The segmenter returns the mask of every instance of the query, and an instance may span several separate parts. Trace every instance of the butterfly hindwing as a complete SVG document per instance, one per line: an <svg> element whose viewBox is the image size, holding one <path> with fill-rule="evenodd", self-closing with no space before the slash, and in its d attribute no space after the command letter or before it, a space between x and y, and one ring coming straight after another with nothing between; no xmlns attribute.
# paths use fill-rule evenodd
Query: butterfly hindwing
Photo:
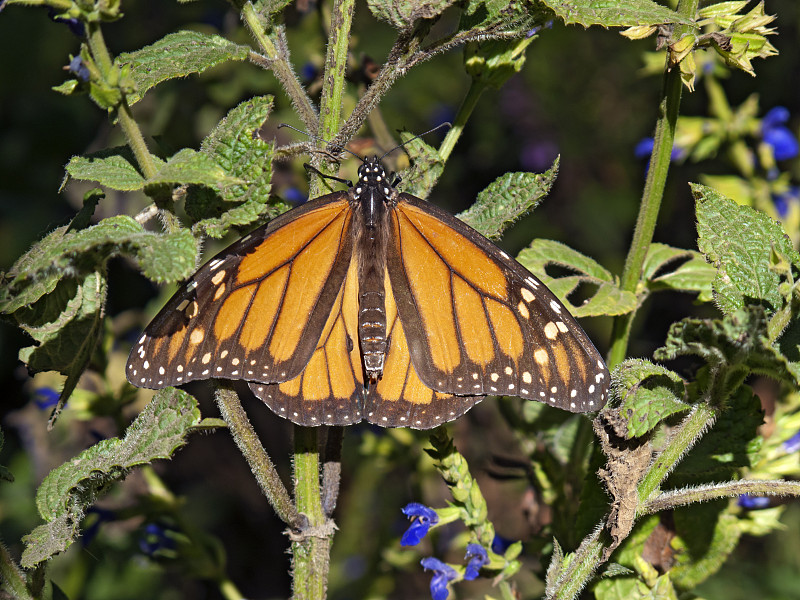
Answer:
<svg viewBox="0 0 800 600"><path fill-rule="evenodd" d="M194 380L215 377L266 382L286 381L297 376L311 358L346 274L352 253L351 212L346 192L337 192L317 199L274 220L231 246L204 265L163 308L134 346L126 370L127 378L137 386L157 389Z"/></svg>
<svg viewBox="0 0 800 600"><path fill-rule="evenodd" d="M485 238L445 211L407 194L400 194L392 216L387 257L387 266L413 365L423 383L439 392L462 395L514 395L543 402L574 412L595 411L605 403L609 380L607 368L589 339L557 298L534 276Z"/></svg>
<svg viewBox="0 0 800 600"><path fill-rule="evenodd" d="M371 422L384 427L398 427L403 426L419 429L428 429L459 417L480 401L483 397L461 396L437 392L421 381L412 362L407 339L400 316L398 312L391 283L387 273L385 280L385 303L387 318L387 329L388 349L382 378L374 386L370 386L367 394L364 415Z"/></svg>
<svg viewBox="0 0 800 600"><path fill-rule="evenodd" d="M340 289L313 354L305 367L298 376L285 382L268 384L249 383L251 391L277 414L302 425L346 425L361 422L364 386L363 372L357 334L358 305L356 261L351 261L345 280Z"/></svg>

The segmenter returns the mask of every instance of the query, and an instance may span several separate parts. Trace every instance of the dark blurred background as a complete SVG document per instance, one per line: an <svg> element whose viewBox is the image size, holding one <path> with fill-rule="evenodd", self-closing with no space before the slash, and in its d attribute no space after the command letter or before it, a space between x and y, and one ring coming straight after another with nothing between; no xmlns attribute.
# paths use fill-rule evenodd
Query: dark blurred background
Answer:
<svg viewBox="0 0 800 600"><path fill-rule="evenodd" d="M562 240L619 274L631 234L644 178L644 164L632 154L636 142L652 133L661 79L641 76L641 52L652 49L653 39L632 43L610 30L554 25L528 47L526 67L501 90L485 93L430 199L454 212L465 209L482 189L506 171L544 171L560 153L561 171L550 197L505 235L502 245L514 254L535 237ZM124 143L106 115L85 97L64 98L50 89L66 79L65 66L80 44L67 28L50 20L45 10L13 6L0 12L0 246L0 269L5 270L33 243L74 216L86 187L73 184L58 192L70 156ZM376 458L383 433L362 426L347 429L331 598L391 597L411 598L427 594L427 576L379 572L387 544L406 526L399 509L432 483L415 475L425 434L393 432L393 440L410 451ZM186 510L192 521L222 540L230 576L248 598L279 598L288 596L286 538L228 435L197 436L173 461L155 467L175 493L186 497ZM0 413L7 440L0 461L12 469L18 482L0 485L0 536L17 556L21 549L19 538L39 523L32 504L32 491L49 469L89 445L94 434L117 435L112 425L66 420L55 435L43 433L47 415L30 404L32 388L16 353L29 342L12 325L0 323ZM194 147L229 109L254 94L276 94L276 109L268 127L284 122L299 124L273 76L249 64L229 64L198 75L161 84L134 109L155 150L167 154L185 146ZM220 598L214 585L184 578L163 586L164 570L146 559L129 561L139 523L115 522L88 547L78 543L52 566L58 584L87 598ZM423 64L397 83L379 107L388 129L420 132L454 116L470 82L463 70L460 50ZM781 535L745 542L723 572L707 589L708 597L798 598L799 536ZM112 54L139 48L181 27L197 28L247 42L236 15L223 2L167 3L154 1L124 3L125 19L103 27ZM758 78L737 71L723 84L734 107L757 91L762 113L778 104L789 108L793 132L800 121L799 9L795 0L769 0L766 12L777 15L779 57L754 63ZM694 249L693 205L686 182L696 181L700 172L726 171L723 163L675 165L668 184L655 241ZM460 450L473 462L473 473L483 473L492 456L517 453L494 407L488 401L454 425ZM647 357L661 344L669 324L694 310L690 297L656 296L637 319L629 353ZM111 260L108 314L114 319L146 306L151 314L164 298L126 260ZM287 20L294 65L312 87L324 53L318 13L290 10ZM500 534L516 540L530 534L524 516L525 484L499 481L480 475ZM376 22L359 2L353 37L353 59L356 67L369 58L381 64L395 36L392 29ZM245 405L283 474L289 474L290 426L254 400ZM98 218L119 213L133 214L146 203L144 198L110 192L97 211ZM702 86L693 94L684 94L682 114L705 115L707 103ZM611 324L600 319L583 322L600 350L605 352ZM299 160L282 171L287 185L304 186ZM217 415L206 386L196 386L206 416ZM132 475L118 497L145 489L140 474ZM538 594L535 581L521 577L523 589ZM798 531L798 512L790 511L784 518ZM353 84L345 108L350 109L358 86ZM51 449L33 457L22 449ZM120 372L107 377L119 385L123 376ZM122 345L116 354L122 362L128 349Z"/></svg>

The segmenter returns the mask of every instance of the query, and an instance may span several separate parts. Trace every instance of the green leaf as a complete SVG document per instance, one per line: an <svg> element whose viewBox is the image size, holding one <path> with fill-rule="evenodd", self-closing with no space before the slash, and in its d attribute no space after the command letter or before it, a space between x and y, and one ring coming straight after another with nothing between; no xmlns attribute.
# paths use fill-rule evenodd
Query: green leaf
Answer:
<svg viewBox="0 0 800 600"><path fill-rule="evenodd" d="M130 65L130 75L137 89L126 96L130 105L139 101L150 88L168 79L184 77L194 73L200 73L223 62L231 60L246 60L250 51L249 47L236 44L220 36L191 31L181 31L166 36L155 43L134 52L120 54L114 62L119 65L126 64Z"/></svg>
<svg viewBox="0 0 800 600"><path fill-rule="evenodd" d="M42 483L37 492L36 502L39 513L47 524L38 527L23 539L26 545L22 558L22 565L26 568L33 567L67 548L79 536L79 525L87 508L115 482L124 479L132 467L171 457L185 442L186 437L200 420L200 412L195 398L180 390L169 388L159 391L126 431L125 437L102 440L73 459L53 470Z"/></svg>
<svg viewBox="0 0 800 600"><path fill-rule="evenodd" d="M146 182L148 186L184 184L197 184L218 189L221 193L225 188L244 183L241 179L229 175L212 157L205 153L196 151L188 148L184 148L171 157L159 170L155 175Z"/></svg>
<svg viewBox="0 0 800 600"><path fill-rule="evenodd" d="M543 25L554 16L552 11L538 3L534 4L525 0L470 0L466 3L459 27L460 31L490 30L511 33L524 34L533 29L536 24Z"/></svg>
<svg viewBox="0 0 800 600"><path fill-rule="evenodd" d="M650 246L643 268L643 276L650 291L668 290L698 293L698 301L707 302L712 301L712 282L717 273L716 269L705 260L702 255L695 251L678 249L663 244L655 243ZM684 261L675 270L667 271L666 267L675 261Z"/></svg>
<svg viewBox="0 0 800 600"><path fill-rule="evenodd" d="M258 133L272 110L273 100L271 96L251 98L231 110L202 143L200 152L215 163L230 177L240 182L230 186L206 188L190 187L187 194L186 211L196 222L193 228L196 235L203 234L218 238L223 236L234 226L247 226L278 214L288 209L287 204L269 204L269 194L271 190L272 164L274 145L261 139Z"/></svg>
<svg viewBox="0 0 800 600"><path fill-rule="evenodd" d="M406 29L421 19L431 19L441 14L445 9L454 4L456 0L367 0L368 7L374 16L398 29Z"/></svg>
<svg viewBox="0 0 800 600"><path fill-rule="evenodd" d="M635 294L620 289L617 278L595 261L561 243L549 240L536 240L520 253L516 259L537 276L564 304L575 317L606 315L618 315L628 313L636 307L637 301ZM568 296L577 289L580 284L587 284L597 288L589 299L579 306L570 303ZM576 271L577 275L568 275L556 278L550 276L545 270L550 264Z"/></svg>
<svg viewBox="0 0 800 600"><path fill-rule="evenodd" d="M96 208L100 201L105 198L105 193L99 188L94 188L89 190L84 194L83 201L83 206L71 221L66 231L73 231L87 228L90 224Z"/></svg>
<svg viewBox="0 0 800 600"><path fill-rule="evenodd" d="M665 487L676 488L730 480L739 469L753 466L759 459L759 453L763 440L758 434L758 427L762 425L764 415L759 399L747 385L740 385L727 401L725 409L709 431L702 438L668 478Z"/></svg>
<svg viewBox="0 0 800 600"><path fill-rule="evenodd" d="M670 544L674 550L675 564L670 570L670 576L675 585L683 589L692 589L718 571L721 566L737 546L741 533L736 516L720 511L728 504L727 500L677 508L674 512L675 527L678 535Z"/></svg>
<svg viewBox="0 0 800 600"><path fill-rule="evenodd" d="M119 254L127 255L134 259L147 277L156 282L174 282L187 278L195 269L196 241L187 229L170 234L160 234L149 232L128 215L106 218L96 225L71 232L66 226L57 229L35 245L15 263L6 276L8 283L0 289L0 313L10 314L37 301L45 295L51 293L63 278L79 278L83 275L102 269L108 259Z"/></svg>
<svg viewBox="0 0 800 600"><path fill-rule="evenodd" d="M20 327L28 333L37 344L20 350L20 358L33 372L56 371L75 380L67 382L73 387L89 360L100 335L107 288L105 278L101 273L92 272L81 281L71 278L63 278L52 293L47 295L45 299L31 306L16 311L14 315Z"/></svg>
<svg viewBox="0 0 800 600"><path fill-rule="evenodd" d="M693 183L692 190L695 197L698 223L698 248L717 269L717 275L714 281L715 300L722 311L728 314L742 308L748 303L761 301L771 313L783 307L784 301L779 291L780 277L770 266L771 251L773 247L795 265L800 265L800 256L794 249L791 242L778 224L766 215L749 207L739 205L710 188Z"/></svg>
<svg viewBox="0 0 800 600"><path fill-rule="evenodd" d="M528 45L536 38L532 35L513 40L494 40L470 43L465 47L464 54L465 69L475 81L499 90L510 77L521 71L525 63L526 56L525 51Z"/></svg>
<svg viewBox="0 0 800 600"><path fill-rule="evenodd" d="M654 357L659 360L672 360L680 356L696 355L705 360L711 367L716 368L723 365L728 369L742 369L745 374L753 372L782 380L792 384L800 384L797 371L770 341L767 336L767 322L764 310L758 306L749 306L744 310L738 311L719 320L687 318L671 326L664 346L656 350Z"/></svg>
<svg viewBox="0 0 800 600"><path fill-rule="evenodd" d="M126 145L103 150L83 156L74 156L66 166L67 175L73 179L93 181L109 188L124 191L130 191L142 189L145 183L145 179L135 165L135 160L131 151ZM159 157L151 156L157 167L162 167L164 163Z"/></svg>
<svg viewBox="0 0 800 600"><path fill-rule="evenodd" d="M667 416L690 409L682 400L684 393L684 384L682 379L674 372L645 360L637 359L629 359L621 364L614 372L614 394L621 399L618 412L627 426L625 438L629 439L641 436L654 428Z"/></svg>
<svg viewBox="0 0 800 600"><path fill-rule="evenodd" d="M400 135L403 142L403 147L408 154L412 165L400 173L403 191L425 200L437 182L444 168L444 164L437 150L424 142L421 138L416 138L410 133L401 131Z"/></svg>
<svg viewBox="0 0 800 600"><path fill-rule="evenodd" d="M468 209L456 216L480 232L489 239L499 239L504 230L520 218L535 208L538 204L549 192L558 172L560 159L557 158L550 169L542 174L522 172L508 173L500 177L478 194L476 202Z"/></svg>
<svg viewBox="0 0 800 600"><path fill-rule="evenodd" d="M566 24L579 24L584 26L599 25L605 27L628 27L644 25L654 25L672 23L689 23L690 21L682 17L677 13L651 0L543 0L544 4L554 11Z"/></svg>

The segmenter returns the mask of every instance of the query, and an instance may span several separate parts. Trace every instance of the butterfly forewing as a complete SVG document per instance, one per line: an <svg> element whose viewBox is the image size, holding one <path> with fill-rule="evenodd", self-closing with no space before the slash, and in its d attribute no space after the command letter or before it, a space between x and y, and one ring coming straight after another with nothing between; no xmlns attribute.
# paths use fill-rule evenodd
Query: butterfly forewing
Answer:
<svg viewBox="0 0 800 600"><path fill-rule="evenodd" d="M439 392L463 395L515 395L544 402L574 412L596 411L605 404L609 378L606 366L589 339L557 298L527 270L478 233L444 211L407 194L401 194L393 214L387 263L401 320L405 328L412 362L420 378L426 385Z"/></svg>
<svg viewBox="0 0 800 600"><path fill-rule="evenodd" d="M315 200L253 232L209 261L170 301L147 328L132 350L126 369L128 380L139 387L161 388L194 380L215 377L266 382L279 382L294 378L303 370L313 354L349 267L352 250L350 207L346 193L338 192Z"/></svg>

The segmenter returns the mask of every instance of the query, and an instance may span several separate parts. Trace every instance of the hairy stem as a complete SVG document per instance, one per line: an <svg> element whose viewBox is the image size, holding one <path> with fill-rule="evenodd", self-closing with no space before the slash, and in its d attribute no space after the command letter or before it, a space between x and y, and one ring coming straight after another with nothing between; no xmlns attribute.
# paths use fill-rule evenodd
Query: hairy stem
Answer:
<svg viewBox="0 0 800 600"><path fill-rule="evenodd" d="M718 411L713 407L704 403L700 403L692 411L675 430L665 448L656 458L654 462L638 485L638 494L640 506L647 501L681 459L702 436L705 431L711 426L718 416Z"/></svg>
<svg viewBox="0 0 800 600"><path fill-rule="evenodd" d="M288 492L281 480L274 465L265 451L244 410L235 391L222 383L215 393L215 399L237 445L247 461L259 485L278 516L292 529L299 530L304 526L304 521L293 504Z"/></svg>
<svg viewBox="0 0 800 600"><path fill-rule="evenodd" d="M251 56L251 61L270 68L289 97L302 122L309 132L313 133L317 132L318 120L316 111L311 100L292 69L285 37L285 30L283 26L275 26L272 35L266 35L263 24L251 2L247 2L242 9L242 18L263 51L269 60L267 66L255 56Z"/></svg>
<svg viewBox="0 0 800 600"><path fill-rule="evenodd" d="M729 497L734 497L744 494L750 494L756 496L787 496L800 497L800 482L794 481L772 480L744 480L719 484L711 484L694 487L687 489L665 492L653 498L644 504L641 514L650 514L694 503Z"/></svg>
<svg viewBox="0 0 800 600"><path fill-rule="evenodd" d="M667 177L682 93L682 85L679 67L666 71L659 106L659 117L656 125L654 146L633 237L623 270L620 286L622 290L635 292L641 277L642 268L652 240ZM608 357L609 366L614 367L625 358L632 322L636 314L635 310L627 314L616 317L613 328L611 346ZM677 11L680 15L691 19L697 11L698 0L680 0ZM675 24L674 38L678 39L690 30L690 25Z"/></svg>

